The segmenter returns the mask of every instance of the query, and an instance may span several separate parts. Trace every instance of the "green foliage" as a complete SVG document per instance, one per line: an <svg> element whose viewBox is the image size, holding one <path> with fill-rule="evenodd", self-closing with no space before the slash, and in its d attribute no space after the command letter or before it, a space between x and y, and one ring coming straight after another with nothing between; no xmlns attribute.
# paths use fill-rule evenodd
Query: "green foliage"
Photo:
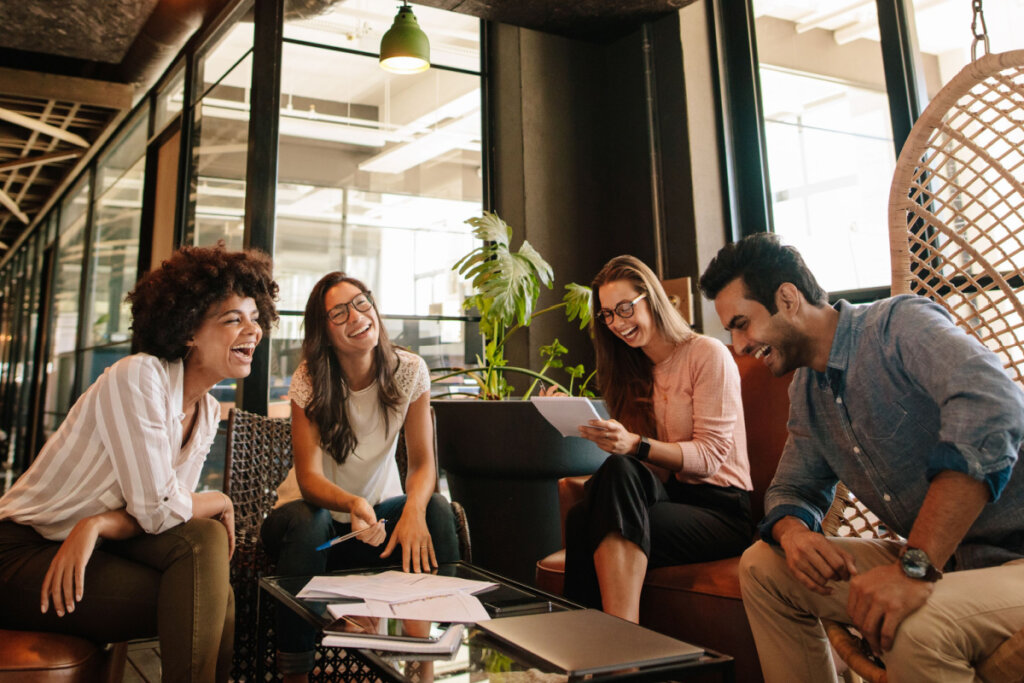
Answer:
<svg viewBox="0 0 1024 683"><path fill-rule="evenodd" d="M586 329L591 317L591 288L575 283L568 284L561 303L539 310L534 310L542 287L553 289L553 269L525 239L515 252L511 247L512 229L496 213L486 212L481 216L465 221L474 228L473 235L483 243L454 264L453 269L470 281L473 291L463 304L465 310L477 309L480 316L479 328L484 340L484 358L476 357L477 366L472 368L445 368L437 371L445 374L434 378L435 382L462 375L470 377L479 385L481 398L496 399L509 397L515 389L506 382L506 373L518 373L534 379L522 398L527 398L541 382L556 386L567 394L594 395L585 388L593 373L580 383L586 373L582 366L565 367L562 358L569 350L556 339L539 351L545 363L539 372L509 365L504 356L504 347L510 336L518 330L529 326L537 316L562 308L569 321L579 320L579 329ZM564 369L570 377L568 387L547 375L547 371L554 368Z"/></svg>

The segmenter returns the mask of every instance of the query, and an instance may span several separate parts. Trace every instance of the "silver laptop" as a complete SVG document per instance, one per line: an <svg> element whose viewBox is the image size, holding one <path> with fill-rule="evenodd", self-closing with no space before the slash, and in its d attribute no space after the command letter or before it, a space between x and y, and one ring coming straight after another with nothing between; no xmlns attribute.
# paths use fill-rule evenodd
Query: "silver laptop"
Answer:
<svg viewBox="0 0 1024 683"><path fill-rule="evenodd" d="M645 667L694 659L704 654L704 649L592 609L542 613L495 619L477 623L479 628L497 640L511 645L571 676L582 676L632 667Z"/></svg>

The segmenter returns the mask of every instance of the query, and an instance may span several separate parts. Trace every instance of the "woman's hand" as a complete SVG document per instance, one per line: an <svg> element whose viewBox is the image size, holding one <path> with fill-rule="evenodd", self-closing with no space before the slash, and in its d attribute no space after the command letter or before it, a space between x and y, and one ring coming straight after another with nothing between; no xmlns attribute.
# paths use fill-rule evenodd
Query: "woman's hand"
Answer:
<svg viewBox="0 0 1024 683"><path fill-rule="evenodd" d="M407 501L403 513L395 527L387 546L380 557L385 558L389 557L397 544L401 544L402 550L402 563L403 571L412 571L416 573L427 572L438 566L432 541L425 519L425 512L416 510Z"/></svg>
<svg viewBox="0 0 1024 683"><path fill-rule="evenodd" d="M84 576L86 566L95 548L99 535L99 522L96 516L84 518L77 523L61 545L53 559L43 580L41 598L41 613L47 613L51 599L57 615L61 617L74 611L76 602L81 601L84 595Z"/></svg>
<svg viewBox="0 0 1024 683"><path fill-rule="evenodd" d="M597 444L599 448L613 454L629 455L635 453L640 440L639 435L630 432L620 423L615 419L606 420L594 419L589 421L587 425L579 425L580 436Z"/></svg>
<svg viewBox="0 0 1024 683"><path fill-rule="evenodd" d="M51 562L43 581L41 597L41 612L46 614L51 598L58 617L74 611L75 604L83 599L85 570L99 538L122 540L144 533L138 522L124 508L105 512L79 520L62 544Z"/></svg>
<svg viewBox="0 0 1024 683"><path fill-rule="evenodd" d="M566 396L565 392L561 391L558 386L554 385L548 386L543 386L542 384L543 388L539 391L539 396L543 397Z"/></svg>
<svg viewBox="0 0 1024 683"><path fill-rule="evenodd" d="M192 492L192 518L211 519L221 522L224 526L227 532L229 547L229 557L233 555L235 547L235 520L232 500L224 493L217 491Z"/></svg>
<svg viewBox="0 0 1024 683"><path fill-rule="evenodd" d="M350 524L352 531L366 530L366 534L359 534L356 538L372 546L379 546L386 537L386 530L384 524L379 524L372 506L362 497L354 497L349 506Z"/></svg>

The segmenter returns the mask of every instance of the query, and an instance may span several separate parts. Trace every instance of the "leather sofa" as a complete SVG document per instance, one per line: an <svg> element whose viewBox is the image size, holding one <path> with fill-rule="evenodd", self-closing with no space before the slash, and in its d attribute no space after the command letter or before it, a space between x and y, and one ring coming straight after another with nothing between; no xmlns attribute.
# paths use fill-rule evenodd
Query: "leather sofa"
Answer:
<svg viewBox="0 0 1024 683"><path fill-rule="evenodd" d="M738 579L738 557L711 562L659 568L648 571L641 598L640 621L643 625L663 633L731 655L736 661L736 680L742 683L763 681L752 635L741 601ZM756 522L763 514L764 493L773 476L786 439L789 407L788 388L792 375L775 378L760 361L750 356L737 356L733 353L741 375L741 388L752 481L752 515ZM564 581L564 549L537 562L536 579L539 588L562 595ZM569 477L559 480L559 493L563 527L565 514L581 497L586 477Z"/></svg>
<svg viewBox="0 0 1024 683"><path fill-rule="evenodd" d="M23 683L91 683L121 681L125 672L126 643L120 643L110 646L99 646L85 639L62 634L0 629L0 682Z"/></svg>

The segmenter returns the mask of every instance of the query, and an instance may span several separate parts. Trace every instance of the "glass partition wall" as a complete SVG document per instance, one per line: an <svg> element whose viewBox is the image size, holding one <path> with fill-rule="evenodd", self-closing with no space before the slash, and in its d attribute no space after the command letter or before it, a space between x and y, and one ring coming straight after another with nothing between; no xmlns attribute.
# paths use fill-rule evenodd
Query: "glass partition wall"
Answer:
<svg viewBox="0 0 1024 683"><path fill-rule="evenodd" d="M423 355L431 368L465 364L467 327L461 307L466 285L450 268L475 242L465 221L482 210L481 108L478 19L418 6L414 7L420 25L430 38L432 69L413 75L393 75L379 68L376 51L395 14L391 4L348 1L315 16L286 12L282 56L279 160L274 254L276 279L281 287L282 322L273 337L271 355L270 414L288 414L287 387L300 355L302 311L314 283L325 273L339 269L365 282L373 292L391 339Z"/></svg>

